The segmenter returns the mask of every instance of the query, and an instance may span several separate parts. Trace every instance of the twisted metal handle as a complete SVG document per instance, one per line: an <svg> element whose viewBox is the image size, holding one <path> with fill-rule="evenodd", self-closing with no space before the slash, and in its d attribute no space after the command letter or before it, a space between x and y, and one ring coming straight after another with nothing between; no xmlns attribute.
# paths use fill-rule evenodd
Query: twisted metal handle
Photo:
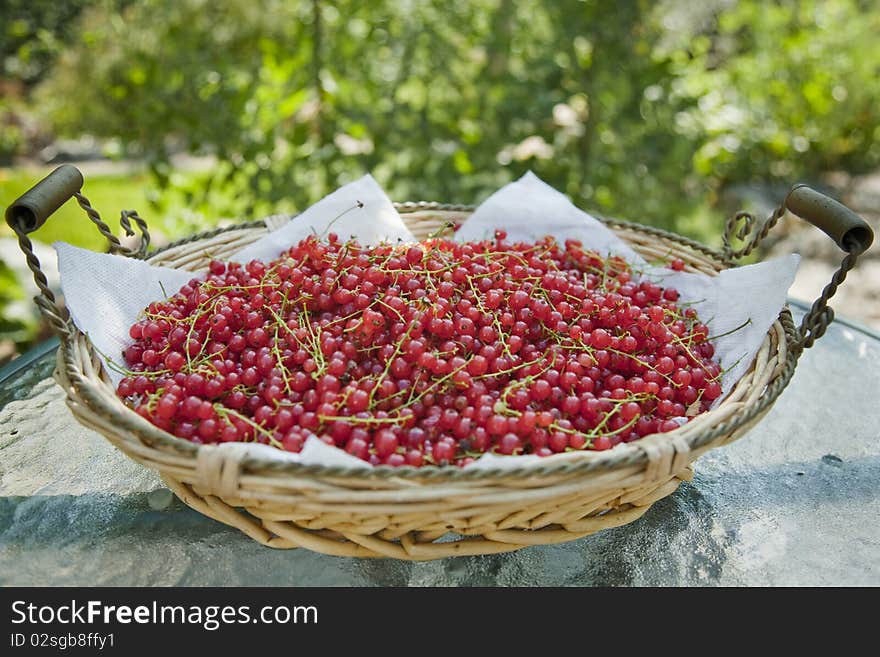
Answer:
<svg viewBox="0 0 880 657"><path fill-rule="evenodd" d="M831 280L803 318L798 333L797 350L811 347L825 332L834 317L834 310L827 304L845 280L847 273L854 268L860 255L869 248L873 240L873 232L868 224L850 209L833 199L803 184L793 187L781 205L761 224L760 229L754 232L757 223L753 215L745 212L738 213L727 222L723 236L724 255L730 262L746 256L756 248L784 214L788 211L819 228L835 241L841 249L847 253ZM735 250L730 246L734 235L745 243L740 249Z"/></svg>
<svg viewBox="0 0 880 657"><path fill-rule="evenodd" d="M831 280L803 318L799 330L801 338L800 348L809 348L823 335L834 317L834 312L828 303L851 270L855 267L859 257L870 247L873 241L873 231L867 223L850 209L838 202L802 184L796 186L790 191L783 204L788 210L819 228L835 241L841 249L847 253Z"/></svg>
<svg viewBox="0 0 880 657"><path fill-rule="evenodd" d="M140 246L135 249L125 248L80 190L83 184L83 177L80 171L71 165L61 165L21 196L8 207L5 214L6 221L18 238L19 247L26 257L27 265L33 275L35 283L40 293L34 300L53 330L63 342L71 337L67 311L59 306L47 280L28 234L40 228L55 211L71 198L76 198L77 202L104 237L109 241L109 252L132 257L143 258L146 254L150 239L146 222L134 211L122 211L120 221L126 235L133 236L132 220L141 234Z"/></svg>
<svg viewBox="0 0 880 657"><path fill-rule="evenodd" d="M723 251L726 260L730 262L746 257L756 249L786 212L785 206L779 206L771 214L761 225L759 230L753 233L757 223L756 218L751 213L740 211L726 222L724 231L722 235ZM743 242L743 246L735 251L731 245L734 236Z"/></svg>
<svg viewBox="0 0 880 657"><path fill-rule="evenodd" d="M108 240L110 253L138 258L143 258L146 254L150 241L150 237L146 223L136 211L122 210L120 216L120 223L126 235L130 237L136 235L131 226L131 219L135 222L141 235L141 239L138 248L132 249L125 247L103 220L98 212L91 205L89 199L78 191L72 195L89 218L96 226L100 234Z"/></svg>

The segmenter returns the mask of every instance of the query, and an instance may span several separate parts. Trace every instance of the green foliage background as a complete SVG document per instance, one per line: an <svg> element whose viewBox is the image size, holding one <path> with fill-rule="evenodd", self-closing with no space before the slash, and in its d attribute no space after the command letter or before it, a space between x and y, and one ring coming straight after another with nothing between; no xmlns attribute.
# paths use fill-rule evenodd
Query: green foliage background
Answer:
<svg viewBox="0 0 880 657"><path fill-rule="evenodd" d="M118 138L127 150L149 157L161 184L168 183L164 163L170 146L215 152L226 165L217 180L235 191L219 211L234 214L303 207L344 181L370 170L397 197L474 200L530 168L577 199L605 211L675 227L677 217L692 211L725 181L791 179L836 167L865 168L880 162L880 75L880 6L854 0L791 0L775 2L537 2L533 0L385 0L281 1L144 0L119 9L117 3L100 3L84 12L73 42L62 54L37 95L58 130Z"/></svg>
<svg viewBox="0 0 880 657"><path fill-rule="evenodd" d="M71 3L14 0L3 10L15 13L0 44L8 62L3 74L25 80L29 105L55 134L113 139L120 155L146 159L156 193L149 194L153 212L167 235L181 235L225 216L243 217L302 209L343 183L371 171L393 198L475 202L530 168L584 207L713 240L723 220L715 202L726 185L752 181L790 183L832 170L863 171L880 166L880 5L872 0L731 0L691 1L377 0L83 0ZM219 165L206 175L177 176L168 161L174 151L216 154Z"/></svg>

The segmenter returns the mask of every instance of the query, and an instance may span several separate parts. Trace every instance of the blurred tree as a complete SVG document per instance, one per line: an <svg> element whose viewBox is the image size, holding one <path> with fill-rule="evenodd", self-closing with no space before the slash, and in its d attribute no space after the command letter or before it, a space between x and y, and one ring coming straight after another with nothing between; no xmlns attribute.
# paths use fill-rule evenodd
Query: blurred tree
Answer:
<svg viewBox="0 0 880 657"><path fill-rule="evenodd" d="M0 8L0 77L9 80L15 80L26 86L32 85L44 77L58 53L76 30L76 19L86 6L94 4L96 0L66 0L62 2L55 0L4 0ZM121 0L114 5L121 6Z"/></svg>
<svg viewBox="0 0 880 657"><path fill-rule="evenodd" d="M71 39L77 27L76 20L84 8L96 0L68 0L62 3L55 0L5 0L0 6L0 164L10 164L33 137L38 128L31 121L25 101L30 89L46 75L58 54ZM126 0L118 0L116 6L120 6Z"/></svg>
<svg viewBox="0 0 880 657"><path fill-rule="evenodd" d="M143 0L120 9L114 2L101 2L82 13L76 46L64 54L40 94L56 127L68 132L120 138L129 152L146 155L163 187L172 184L167 159L171 149L215 152L222 161L215 174L185 189L192 209L239 216L302 208L342 183L371 170L394 197L474 201L530 168L586 205L634 219L694 232L688 219L726 182L746 179L793 178L836 167L860 168L877 164L878 82L880 7L855 0L780 0L773 2L714 0L699 6L677 0L657 4L639 0L550 3L533 0L301 0L293 3L276 0Z"/></svg>
<svg viewBox="0 0 880 657"><path fill-rule="evenodd" d="M880 165L880 21L880 5L870 0L788 0L777 2L736 2L715 16L709 28L672 30L659 52L674 61L674 94L697 100L694 106L675 117L676 131L701 143L693 158L695 172L720 182L776 179L789 180L835 169L859 172Z"/></svg>

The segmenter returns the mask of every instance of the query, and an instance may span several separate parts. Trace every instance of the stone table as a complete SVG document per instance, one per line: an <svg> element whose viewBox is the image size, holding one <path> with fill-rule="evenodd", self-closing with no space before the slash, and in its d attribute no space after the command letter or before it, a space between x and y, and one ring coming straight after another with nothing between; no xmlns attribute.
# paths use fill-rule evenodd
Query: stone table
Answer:
<svg viewBox="0 0 880 657"><path fill-rule="evenodd" d="M507 554L415 563L330 557L302 550L271 550L185 507L163 488L157 476L118 452L100 436L78 425L65 407L61 392L49 378L54 359L50 344L22 367L8 367L0 394L0 585L867 585L880 585L880 427L877 405L880 389L880 336L853 324L837 321L820 342L803 356L793 381L761 424L737 443L710 453L697 461L695 478L632 524L561 545L534 547Z"/></svg>

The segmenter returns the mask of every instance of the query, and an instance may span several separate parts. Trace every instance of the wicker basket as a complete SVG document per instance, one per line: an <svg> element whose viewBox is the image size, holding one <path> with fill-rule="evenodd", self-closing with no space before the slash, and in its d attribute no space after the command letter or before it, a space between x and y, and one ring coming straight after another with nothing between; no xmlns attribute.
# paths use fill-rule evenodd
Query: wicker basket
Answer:
<svg viewBox="0 0 880 657"><path fill-rule="evenodd" d="M83 181L80 172L67 164L55 171L7 209L6 219L16 233L42 295L35 300L61 339L55 375L77 420L100 433L133 459L158 472L181 501L211 518L235 527L262 544L276 548L302 547L329 555L426 560L452 556L506 552L532 545L564 542L637 520L654 502L670 494L692 476L691 462L708 450L738 439L761 419L791 379L801 352L822 334L834 315L826 303L873 238L870 227L845 207L804 186L795 187L777 211L757 229L753 217L740 213L727 224L722 252L660 230L614 220L602 220L642 256L680 257L689 271L713 275L752 251L787 209L825 230L847 253L839 270L797 329L785 308L767 335L750 368L720 405L673 432L652 436L602 452L572 452L545 457L539 464L512 470L474 470L451 467L377 467L370 470L281 463L258 458L247 444L197 445L165 433L132 411L118 398L91 344L56 304L27 236L68 198L75 197L110 243L111 252L145 258L153 264L196 271L204 270L210 258L229 256L288 218L281 217L201 234L145 256L149 237L144 223L134 212L122 212L123 228L132 235L132 220L143 233L142 248L135 252L125 249L79 192ZM423 237L449 221L460 222L472 208L431 203L404 203L397 206L412 233ZM737 251L730 246L736 230L744 245Z"/></svg>

